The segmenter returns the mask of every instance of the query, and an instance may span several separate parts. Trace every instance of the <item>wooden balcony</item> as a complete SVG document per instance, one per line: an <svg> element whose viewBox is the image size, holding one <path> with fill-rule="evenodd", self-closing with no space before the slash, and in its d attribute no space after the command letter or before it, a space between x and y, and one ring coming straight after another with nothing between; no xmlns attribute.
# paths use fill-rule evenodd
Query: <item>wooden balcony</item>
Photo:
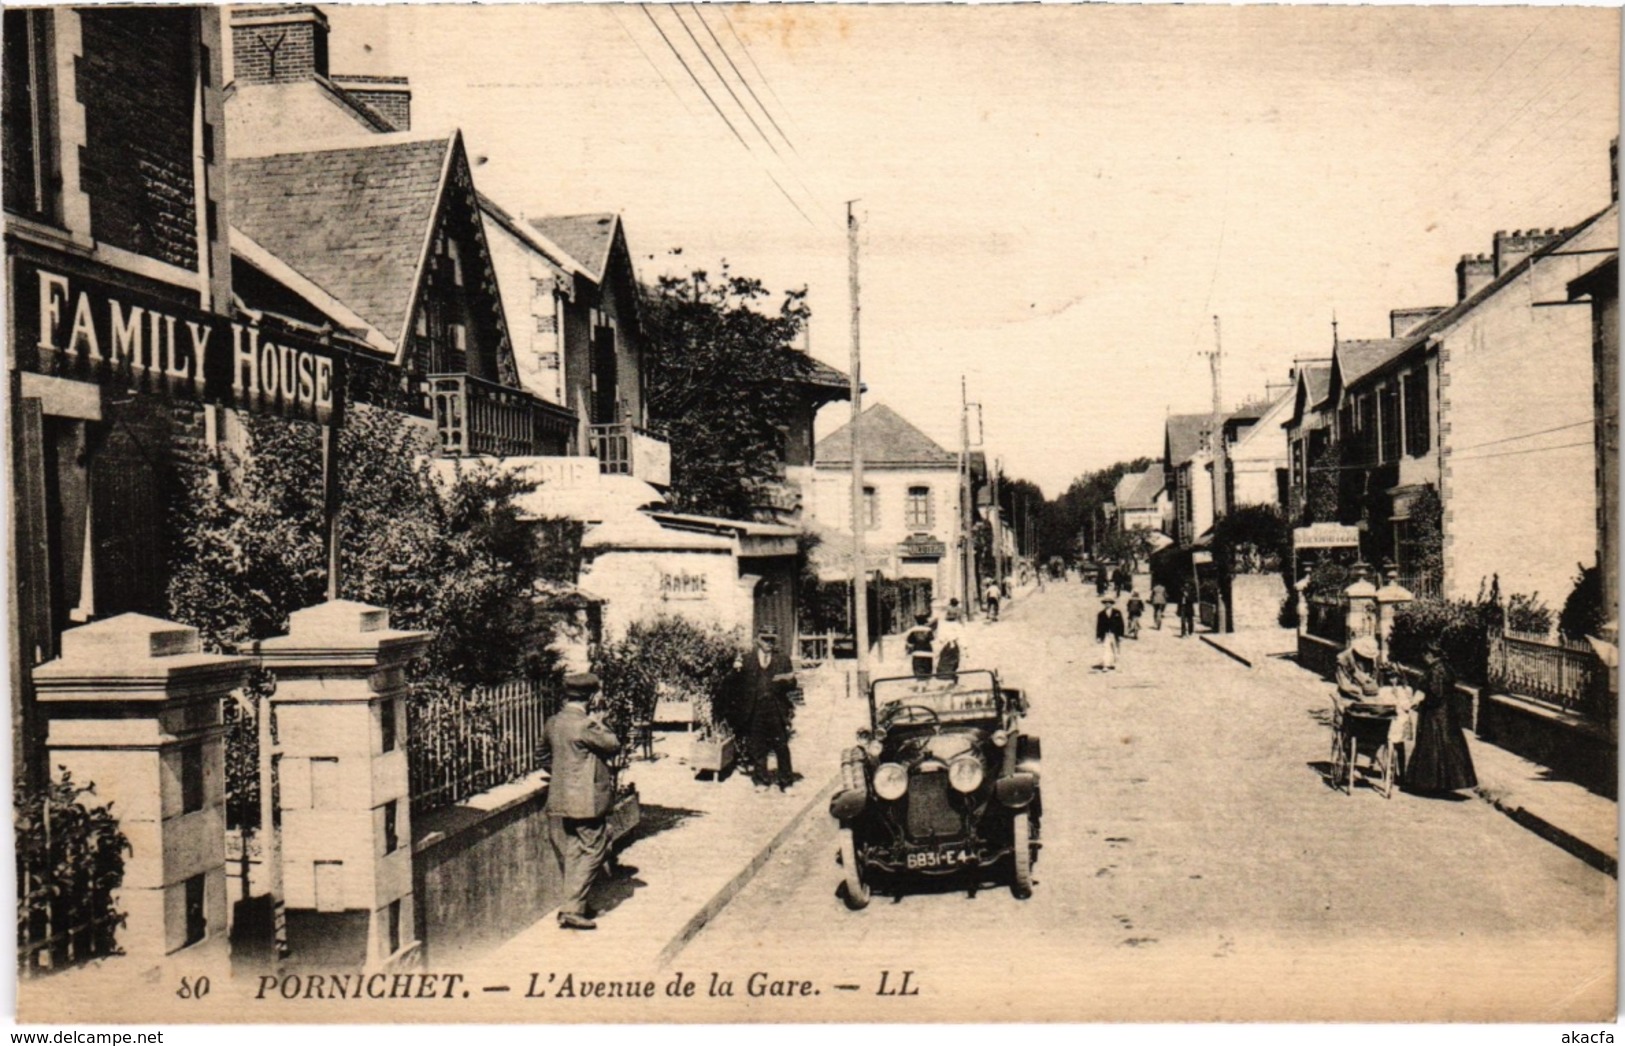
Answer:
<svg viewBox="0 0 1625 1046"><path fill-rule="evenodd" d="M590 429L592 452L599 460L601 473L631 476L653 485L665 487L670 485L671 457L669 444L644 430L624 423L592 425Z"/></svg>
<svg viewBox="0 0 1625 1046"><path fill-rule="evenodd" d="M567 455L577 424L576 415L568 409L547 402L522 389L505 386L467 374L446 374L429 376L430 397L443 457L489 456L498 457Z"/></svg>

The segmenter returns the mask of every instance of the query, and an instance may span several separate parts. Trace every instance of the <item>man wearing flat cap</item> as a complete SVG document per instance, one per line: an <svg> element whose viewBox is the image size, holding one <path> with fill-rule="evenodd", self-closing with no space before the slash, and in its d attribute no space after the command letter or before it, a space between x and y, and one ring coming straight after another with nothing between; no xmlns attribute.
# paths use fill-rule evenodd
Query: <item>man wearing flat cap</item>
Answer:
<svg viewBox="0 0 1625 1046"><path fill-rule="evenodd" d="M564 898L557 917L561 928L584 930L597 928L587 911L587 895L607 855L609 841L605 818L613 803L613 777L607 761L619 753L620 741L587 707L599 688L599 680L592 673L577 673L564 677L565 701L560 711L547 721L544 730L544 753L551 752L551 776L545 811L558 822L556 834L562 867Z"/></svg>

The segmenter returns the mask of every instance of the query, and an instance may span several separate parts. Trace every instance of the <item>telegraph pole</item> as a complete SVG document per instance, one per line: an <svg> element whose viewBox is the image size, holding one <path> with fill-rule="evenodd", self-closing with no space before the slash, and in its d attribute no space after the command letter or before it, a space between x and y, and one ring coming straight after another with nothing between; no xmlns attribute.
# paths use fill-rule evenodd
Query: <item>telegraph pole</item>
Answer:
<svg viewBox="0 0 1625 1046"><path fill-rule="evenodd" d="M1214 523L1229 510L1229 490L1227 449L1224 436L1221 379L1222 344L1219 316L1213 315L1215 342L1210 358L1212 387L1214 490ZM1223 567L1215 558L1216 604L1216 632L1226 632L1227 618L1222 589L1217 586Z"/></svg>
<svg viewBox="0 0 1625 1046"><path fill-rule="evenodd" d="M860 338L860 295L858 257L858 224L853 208L854 201L847 201L847 224L849 259L850 332L851 472L854 622L857 684L860 692L866 695L869 679L868 622L865 534L867 519L863 478L862 444L859 435L862 392Z"/></svg>
<svg viewBox="0 0 1625 1046"><path fill-rule="evenodd" d="M960 465L960 559L961 591L966 619L974 616L977 598L971 590L974 579L974 545L972 521L968 413L969 408L965 378L962 373L961 384L962 399L960 432L961 438Z"/></svg>

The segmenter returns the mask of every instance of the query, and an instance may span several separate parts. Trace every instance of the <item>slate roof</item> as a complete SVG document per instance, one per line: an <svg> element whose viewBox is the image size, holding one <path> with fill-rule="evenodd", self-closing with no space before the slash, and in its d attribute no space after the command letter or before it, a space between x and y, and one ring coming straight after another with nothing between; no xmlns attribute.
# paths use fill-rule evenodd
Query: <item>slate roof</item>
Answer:
<svg viewBox="0 0 1625 1046"><path fill-rule="evenodd" d="M1166 420L1166 432L1165 447L1166 457L1165 466L1170 469L1176 468L1189 459L1203 447L1202 435L1212 427L1212 413L1203 414L1169 415Z"/></svg>
<svg viewBox="0 0 1625 1046"><path fill-rule="evenodd" d="M548 264L563 273L586 275L585 270L562 248L552 243L530 223L523 222L483 193L476 193L481 212L490 220L541 254Z"/></svg>
<svg viewBox="0 0 1625 1046"><path fill-rule="evenodd" d="M1299 369L1306 393L1306 408L1312 409L1325 400L1330 388L1331 363L1317 363L1299 363Z"/></svg>
<svg viewBox="0 0 1625 1046"><path fill-rule="evenodd" d="M363 141L345 147L230 159L228 167L232 224L393 339L403 336L416 293L419 271L449 154L457 142L456 135L431 139Z"/></svg>
<svg viewBox="0 0 1625 1046"><path fill-rule="evenodd" d="M1413 343L1413 337L1394 339L1348 339L1339 341L1334 350L1335 363L1344 387L1349 386L1397 356Z"/></svg>
<svg viewBox="0 0 1625 1046"><path fill-rule="evenodd" d="M897 467L957 465L958 457L943 448L885 404L877 404L865 410L857 421L865 467ZM851 465L852 421L817 442L814 455L816 465Z"/></svg>
<svg viewBox="0 0 1625 1046"><path fill-rule="evenodd" d="M608 257L617 224L617 216L614 212L564 216L551 216L529 219L529 224L569 255L574 262L597 282L602 282L607 266Z"/></svg>
<svg viewBox="0 0 1625 1046"><path fill-rule="evenodd" d="M804 383L838 392L842 394L839 398L849 398L850 378L846 373L811 356L805 357L810 365L808 372L803 379Z"/></svg>
<svg viewBox="0 0 1625 1046"><path fill-rule="evenodd" d="M1154 508L1156 498L1164 487L1165 479L1163 470L1159 467L1153 467L1139 473L1127 473L1120 480L1114 492L1114 501L1120 510L1141 510Z"/></svg>

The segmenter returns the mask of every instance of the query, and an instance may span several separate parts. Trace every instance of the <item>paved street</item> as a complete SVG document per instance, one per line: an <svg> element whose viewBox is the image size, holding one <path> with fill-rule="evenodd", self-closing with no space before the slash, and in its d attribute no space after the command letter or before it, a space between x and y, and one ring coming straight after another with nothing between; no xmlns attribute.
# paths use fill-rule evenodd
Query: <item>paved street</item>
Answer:
<svg viewBox="0 0 1625 1046"><path fill-rule="evenodd" d="M1128 642L1116 674L1092 673L1095 593L1071 581L1021 599L1002 623L973 632L971 665L995 664L1034 698L1033 724L1044 738L1044 841L1033 899L1019 903L1003 888L878 898L867 910L849 914L836 896L835 823L815 813L754 882L679 956L676 967L818 971L871 986L880 970L914 969L925 998L969 982L997 1008L1000 993L987 991L986 976L1054 986L1055 1016L1123 1016L1124 1000L1143 1000L1158 1017L1449 1018L1457 1002L1486 1019L1484 984L1448 986L1438 972L1463 959L1503 956L1508 985L1498 998L1506 1016L1536 1017L1582 1000L1612 1000L1615 881L1520 828L1482 802L1424 800L1397 792L1390 801L1363 787L1350 797L1323 784L1325 683L1288 665L1249 669L1195 639L1177 639L1177 626Z"/></svg>

